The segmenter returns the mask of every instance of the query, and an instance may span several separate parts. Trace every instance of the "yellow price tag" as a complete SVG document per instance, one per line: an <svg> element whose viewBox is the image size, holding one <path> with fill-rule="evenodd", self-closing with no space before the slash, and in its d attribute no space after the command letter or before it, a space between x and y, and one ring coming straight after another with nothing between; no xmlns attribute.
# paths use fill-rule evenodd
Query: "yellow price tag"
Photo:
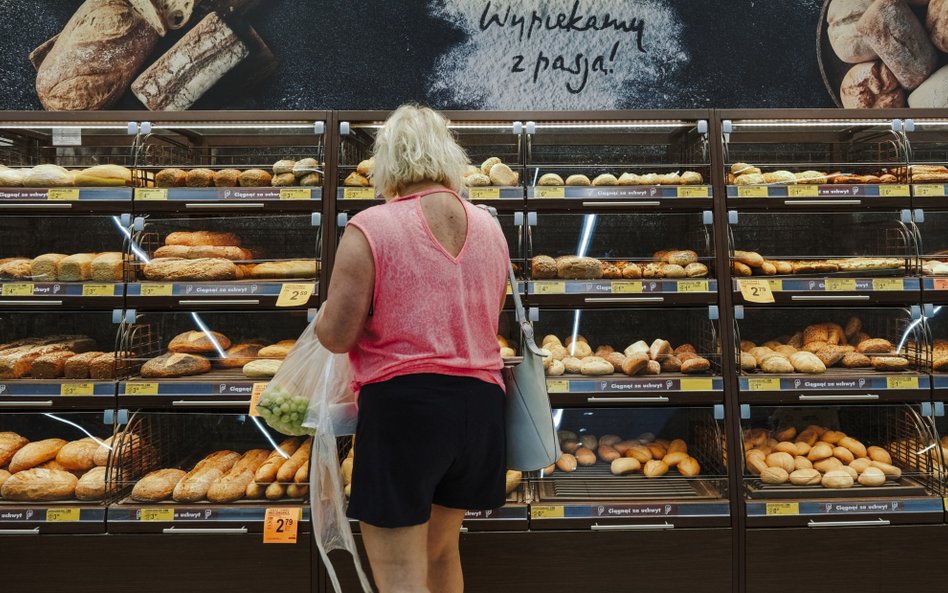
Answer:
<svg viewBox="0 0 948 593"><path fill-rule="evenodd" d="M10 284L4 284L0 293L3 296L32 296L34 291L34 284L16 283L12 283Z"/></svg>
<svg viewBox="0 0 948 593"><path fill-rule="evenodd" d="M559 186L538 186L534 188L534 198L565 198L565 187Z"/></svg>
<svg viewBox="0 0 948 593"><path fill-rule="evenodd" d="M288 283L283 284L276 303L277 307L284 307L305 306L309 301L311 296L315 291L315 283Z"/></svg>
<svg viewBox="0 0 948 593"><path fill-rule="evenodd" d="M677 197L682 198L706 198L710 197L710 188L707 186L679 186L677 189Z"/></svg>
<svg viewBox="0 0 948 593"><path fill-rule="evenodd" d="M768 186L740 185L737 190L738 197L743 198L765 198L769 197Z"/></svg>
<svg viewBox="0 0 948 593"><path fill-rule="evenodd" d="M513 293L512 288L509 282L508 281L505 291L506 295L512 295Z"/></svg>
<svg viewBox="0 0 948 593"><path fill-rule="evenodd" d="M311 199L311 189L307 188L280 188L280 200L307 200Z"/></svg>
<svg viewBox="0 0 948 593"><path fill-rule="evenodd" d="M168 189L164 188L139 188L135 190L135 200L142 201L166 201L168 198Z"/></svg>
<svg viewBox="0 0 948 593"><path fill-rule="evenodd" d="M144 508L140 510L139 520L145 522L167 522L174 521L174 509L169 507L170 508Z"/></svg>
<svg viewBox="0 0 948 593"><path fill-rule="evenodd" d="M158 383L147 382L130 382L125 384L125 395L130 395L134 396L139 395L157 395L159 386Z"/></svg>
<svg viewBox="0 0 948 593"><path fill-rule="evenodd" d="M531 505L531 518L535 519L554 518L563 518L565 515L565 508L561 505Z"/></svg>
<svg viewBox="0 0 948 593"><path fill-rule="evenodd" d="M829 292L852 292L856 290L856 279L838 278L827 278L825 281L825 290Z"/></svg>
<svg viewBox="0 0 948 593"><path fill-rule="evenodd" d="M260 415L256 407L259 402L262 395L269 383L254 383L252 389L249 410L249 415L255 417L259 417Z"/></svg>
<svg viewBox="0 0 948 593"><path fill-rule="evenodd" d="M91 383L61 383L60 396L90 396L94 395L94 385Z"/></svg>
<svg viewBox="0 0 948 593"><path fill-rule="evenodd" d="M947 497L943 499L943 501L945 510L948 511L948 497Z"/></svg>
<svg viewBox="0 0 948 593"><path fill-rule="evenodd" d="M142 284L140 294L144 297L160 297L171 296L173 292L173 284Z"/></svg>
<svg viewBox="0 0 948 593"><path fill-rule="evenodd" d="M620 294L639 293L643 292L643 282L639 281L613 281L611 285L612 293Z"/></svg>
<svg viewBox="0 0 948 593"><path fill-rule="evenodd" d="M85 284L82 288L82 296L94 297L101 296L113 296L115 291L115 285L109 284Z"/></svg>
<svg viewBox="0 0 948 593"><path fill-rule="evenodd" d="M766 279L757 279L741 278L737 280L739 288L745 300L749 302L758 303L774 303L775 301L770 284Z"/></svg>
<svg viewBox="0 0 948 593"><path fill-rule="evenodd" d="M681 293L696 292L709 292L709 282L706 280L679 280L677 283L677 292Z"/></svg>
<svg viewBox="0 0 948 593"><path fill-rule="evenodd" d="M791 185L787 187L788 197L819 197L819 186L817 185L805 184L807 185Z"/></svg>
<svg viewBox="0 0 948 593"><path fill-rule="evenodd" d="M80 508L68 507L70 508L49 508L46 512L46 522L74 522L80 520Z"/></svg>
<svg viewBox="0 0 948 593"><path fill-rule="evenodd" d="M886 379L887 389L919 389L919 381L918 377L902 376L887 376Z"/></svg>
<svg viewBox="0 0 948 593"><path fill-rule="evenodd" d="M344 188L343 195L343 199L375 199L376 195L375 189L372 187L354 187L350 188Z"/></svg>
<svg viewBox="0 0 948 593"><path fill-rule="evenodd" d="M48 190L47 198L51 201L75 201L79 199L80 191L78 188L52 188Z"/></svg>
<svg viewBox="0 0 948 593"><path fill-rule="evenodd" d="M798 515L800 511L799 507L799 503L795 502L790 503L766 503L766 515Z"/></svg>
<svg viewBox="0 0 948 593"><path fill-rule="evenodd" d="M536 281L534 284L534 294L542 295L557 294L565 294L566 288L566 283L562 281Z"/></svg>
<svg viewBox="0 0 948 593"><path fill-rule="evenodd" d="M874 291L901 291L904 287L904 283L902 279L896 278L881 278L872 280L872 287Z"/></svg>
<svg viewBox="0 0 948 593"><path fill-rule="evenodd" d="M945 197L947 185L914 185L914 195L917 197Z"/></svg>
<svg viewBox="0 0 948 593"><path fill-rule="evenodd" d="M749 378L748 383L748 387L749 391L779 391L781 386L780 379L777 377L765 377L763 378Z"/></svg>
<svg viewBox="0 0 948 593"><path fill-rule="evenodd" d="M263 544L293 544L297 543L298 528L302 514L302 507L277 507L266 509L263 540Z"/></svg>
<svg viewBox="0 0 948 593"><path fill-rule="evenodd" d="M468 189L470 199L500 199L500 188L494 187L472 187Z"/></svg>
<svg viewBox="0 0 948 593"><path fill-rule="evenodd" d="M879 195L882 197L910 197L910 189L908 185L900 184L884 184L879 186Z"/></svg>
<svg viewBox="0 0 948 593"><path fill-rule="evenodd" d="M547 379L547 389L548 393L569 393L569 380L565 379Z"/></svg>
<svg viewBox="0 0 948 593"><path fill-rule="evenodd" d="M769 279L768 282L770 287L773 292L783 292L783 281L778 279Z"/></svg>
<svg viewBox="0 0 948 593"><path fill-rule="evenodd" d="M709 378L683 378L680 382L680 387L681 391L711 391L713 388L713 379Z"/></svg>

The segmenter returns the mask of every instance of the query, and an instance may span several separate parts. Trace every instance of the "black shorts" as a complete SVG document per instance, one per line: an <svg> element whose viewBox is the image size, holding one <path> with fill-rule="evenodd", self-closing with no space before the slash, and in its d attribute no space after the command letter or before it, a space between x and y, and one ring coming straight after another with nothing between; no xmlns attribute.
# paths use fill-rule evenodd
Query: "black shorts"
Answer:
<svg viewBox="0 0 948 593"><path fill-rule="evenodd" d="M502 507L505 501L506 452L505 448L504 393L499 386L476 379L434 374L414 374L363 386L360 393L353 472L348 516L378 527L393 528L423 524L429 520L432 504L463 510L487 510Z"/></svg>

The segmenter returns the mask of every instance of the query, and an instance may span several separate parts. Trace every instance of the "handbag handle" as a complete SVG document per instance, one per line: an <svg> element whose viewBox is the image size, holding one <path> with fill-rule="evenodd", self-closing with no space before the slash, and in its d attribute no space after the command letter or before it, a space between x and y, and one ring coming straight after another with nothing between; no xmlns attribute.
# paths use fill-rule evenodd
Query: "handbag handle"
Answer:
<svg viewBox="0 0 948 593"><path fill-rule="evenodd" d="M515 308L515 316L524 338L524 346L537 356L544 357L549 354L538 347L535 341L535 334L532 325L528 319L519 293L517 280L513 268L512 263L508 261L508 273L512 296ZM482 204L477 207L488 212L494 219L498 226L501 226L496 208Z"/></svg>

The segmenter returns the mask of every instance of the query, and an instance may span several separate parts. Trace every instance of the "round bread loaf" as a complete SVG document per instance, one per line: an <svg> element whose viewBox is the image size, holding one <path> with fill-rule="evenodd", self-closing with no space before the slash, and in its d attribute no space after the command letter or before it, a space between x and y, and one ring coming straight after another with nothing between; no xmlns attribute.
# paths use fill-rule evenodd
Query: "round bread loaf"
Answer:
<svg viewBox="0 0 948 593"><path fill-rule="evenodd" d="M490 176L479 173L475 173L464 178L465 184L470 187L482 187L491 185L491 181Z"/></svg>
<svg viewBox="0 0 948 593"><path fill-rule="evenodd" d="M482 163L480 170L485 176L489 176L491 169L494 165L503 163L500 158L496 157L490 157Z"/></svg>
<svg viewBox="0 0 948 593"><path fill-rule="evenodd" d="M606 173L597 176L592 182L592 186L613 186L618 185L618 180L614 175Z"/></svg>
<svg viewBox="0 0 948 593"><path fill-rule="evenodd" d="M273 176L270 184L274 187L285 187L292 186L296 185L297 181L295 175L291 172L285 172L287 173L278 174Z"/></svg>
<svg viewBox="0 0 948 593"><path fill-rule="evenodd" d="M270 187L272 180L272 175L264 170L258 169L252 169L242 172L238 180L241 187Z"/></svg>
<svg viewBox="0 0 948 593"><path fill-rule="evenodd" d="M159 188L164 188L183 187L187 185L187 172L183 170L175 168L168 169L164 169L158 172L155 177L155 185Z"/></svg>
<svg viewBox="0 0 948 593"><path fill-rule="evenodd" d="M236 169L225 169L215 173L213 181L215 187L237 187L239 184L240 171Z"/></svg>
<svg viewBox="0 0 948 593"><path fill-rule="evenodd" d="M548 173L541 176L538 181L537 185L542 186L560 186L564 185L564 181L560 175L553 173Z"/></svg>
<svg viewBox="0 0 948 593"><path fill-rule="evenodd" d="M875 59L877 55L865 38L857 31L856 24L874 0L831 0L827 12L828 35L832 48L840 60L849 63L855 63L864 62Z"/></svg>
<svg viewBox="0 0 948 593"><path fill-rule="evenodd" d="M570 186L590 186L591 182L587 176L580 174L569 175L565 181L565 185Z"/></svg>
<svg viewBox="0 0 948 593"><path fill-rule="evenodd" d="M288 174L292 174L297 161L289 160L281 160L276 162L273 166L272 170L274 176L290 173Z"/></svg>
<svg viewBox="0 0 948 593"><path fill-rule="evenodd" d="M191 170L187 174L186 183L187 187L198 188L203 188L212 186L214 181L215 172L209 169L201 168Z"/></svg>
<svg viewBox="0 0 948 593"><path fill-rule="evenodd" d="M502 163L497 163L491 167L488 175L490 180L493 185L502 186L515 186L519 180L519 176L508 166Z"/></svg>
<svg viewBox="0 0 948 593"><path fill-rule="evenodd" d="M319 173L320 166L318 161L313 158L305 158L296 162L292 168L291 172L298 178L302 178L310 174Z"/></svg>
<svg viewBox="0 0 948 593"><path fill-rule="evenodd" d="M877 108L900 108L905 106L906 102L905 93L894 74L886 65L879 61L861 63L853 66L843 78L840 88L840 97L843 107L854 109Z"/></svg>

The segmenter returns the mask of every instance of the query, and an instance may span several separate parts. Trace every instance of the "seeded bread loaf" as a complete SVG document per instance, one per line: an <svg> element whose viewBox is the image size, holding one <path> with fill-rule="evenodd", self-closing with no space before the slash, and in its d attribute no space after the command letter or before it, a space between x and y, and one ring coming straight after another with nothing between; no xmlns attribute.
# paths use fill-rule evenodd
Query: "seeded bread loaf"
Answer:
<svg viewBox="0 0 948 593"><path fill-rule="evenodd" d="M141 377L146 378L169 378L198 375L207 372L211 369L211 365L207 358L195 354L177 353L169 353L149 360L141 367Z"/></svg>

